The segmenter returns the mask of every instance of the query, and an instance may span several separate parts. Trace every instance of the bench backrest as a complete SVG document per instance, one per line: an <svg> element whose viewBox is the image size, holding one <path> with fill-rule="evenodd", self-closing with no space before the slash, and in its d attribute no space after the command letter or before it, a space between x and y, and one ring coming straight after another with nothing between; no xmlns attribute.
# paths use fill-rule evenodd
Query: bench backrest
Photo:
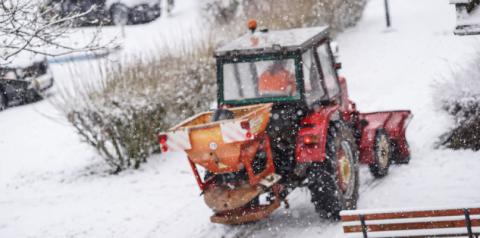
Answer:
<svg viewBox="0 0 480 238"><path fill-rule="evenodd" d="M475 238L480 235L480 205L479 207L456 209L438 209L418 210L414 209L376 210L368 210L342 211L341 216L343 228L346 237L357 237L361 238L374 237L446 237L461 236Z"/></svg>

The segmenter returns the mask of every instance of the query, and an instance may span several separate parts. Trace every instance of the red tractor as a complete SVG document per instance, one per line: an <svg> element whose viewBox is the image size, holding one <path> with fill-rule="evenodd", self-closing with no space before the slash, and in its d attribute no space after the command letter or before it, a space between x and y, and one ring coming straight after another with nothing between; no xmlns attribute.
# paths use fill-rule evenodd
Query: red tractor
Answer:
<svg viewBox="0 0 480 238"><path fill-rule="evenodd" d="M348 97L346 79L337 75L337 71L341 65L337 62L332 50L327 27L318 27L277 31L252 32L241 37L216 51L218 88L218 109L196 115L165 132L158 134L162 152L185 151L206 203L213 211L211 222L226 224L238 224L255 221L264 218L277 209L291 191L299 187L308 187L311 192L311 198L317 212L323 217L338 219L340 210L355 209L359 193L359 163L367 164L375 177L382 177L387 174L391 163L409 163L410 155L405 133L411 114L409 110L366 113L357 112L356 105Z"/></svg>

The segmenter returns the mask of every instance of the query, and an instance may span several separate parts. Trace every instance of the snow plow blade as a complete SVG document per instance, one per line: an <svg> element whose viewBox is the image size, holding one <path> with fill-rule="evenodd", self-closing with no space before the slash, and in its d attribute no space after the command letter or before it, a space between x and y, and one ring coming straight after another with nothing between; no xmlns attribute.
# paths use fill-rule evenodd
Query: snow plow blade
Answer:
<svg viewBox="0 0 480 238"><path fill-rule="evenodd" d="M373 156L371 141L373 141L378 130L385 130L394 145L397 156L395 159L395 163L408 163L410 155L409 147L406 138L406 129L413 116L409 110L399 110L395 111L386 111L366 113L360 113L360 120L364 122L364 124L361 128L360 149L361 152L360 159L363 163L370 164L373 162Z"/></svg>

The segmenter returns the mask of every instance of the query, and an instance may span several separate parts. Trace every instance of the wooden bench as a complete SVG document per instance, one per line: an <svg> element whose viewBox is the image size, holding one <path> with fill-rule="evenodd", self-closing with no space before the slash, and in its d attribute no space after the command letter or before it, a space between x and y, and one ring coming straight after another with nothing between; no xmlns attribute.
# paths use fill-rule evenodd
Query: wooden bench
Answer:
<svg viewBox="0 0 480 238"><path fill-rule="evenodd" d="M381 210L360 210L344 211L340 212L344 232L348 238L352 238L357 237L361 238L398 237L461 237L478 238L480 234L480 206L475 207L447 209L403 209Z"/></svg>

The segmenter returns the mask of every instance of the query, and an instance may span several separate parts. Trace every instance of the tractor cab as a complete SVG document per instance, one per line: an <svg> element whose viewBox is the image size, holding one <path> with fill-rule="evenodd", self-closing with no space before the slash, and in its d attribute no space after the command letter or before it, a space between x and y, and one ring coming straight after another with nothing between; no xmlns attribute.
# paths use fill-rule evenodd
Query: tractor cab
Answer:
<svg viewBox="0 0 480 238"><path fill-rule="evenodd" d="M277 31L264 31L249 33L241 37L216 51L218 88L218 105L229 107L242 106L261 103L273 103L271 118L267 131L273 142L272 146L276 164L277 172L281 174L290 174L295 165L295 152L296 136L301 126L300 122L309 112L317 109L324 105L341 104L341 89L337 73L339 66L336 62L332 51L327 27L315 27L311 28L293 29Z"/></svg>
<svg viewBox="0 0 480 238"><path fill-rule="evenodd" d="M340 96L340 87L336 70L339 65L335 61L330 45L327 27L316 27L312 28L292 29L280 31L265 31L250 33L243 36L216 51L215 56L217 60L217 76L219 88L218 95L218 105L235 106L270 102L276 104L297 104L311 109L316 105L321 103L337 101Z"/></svg>

